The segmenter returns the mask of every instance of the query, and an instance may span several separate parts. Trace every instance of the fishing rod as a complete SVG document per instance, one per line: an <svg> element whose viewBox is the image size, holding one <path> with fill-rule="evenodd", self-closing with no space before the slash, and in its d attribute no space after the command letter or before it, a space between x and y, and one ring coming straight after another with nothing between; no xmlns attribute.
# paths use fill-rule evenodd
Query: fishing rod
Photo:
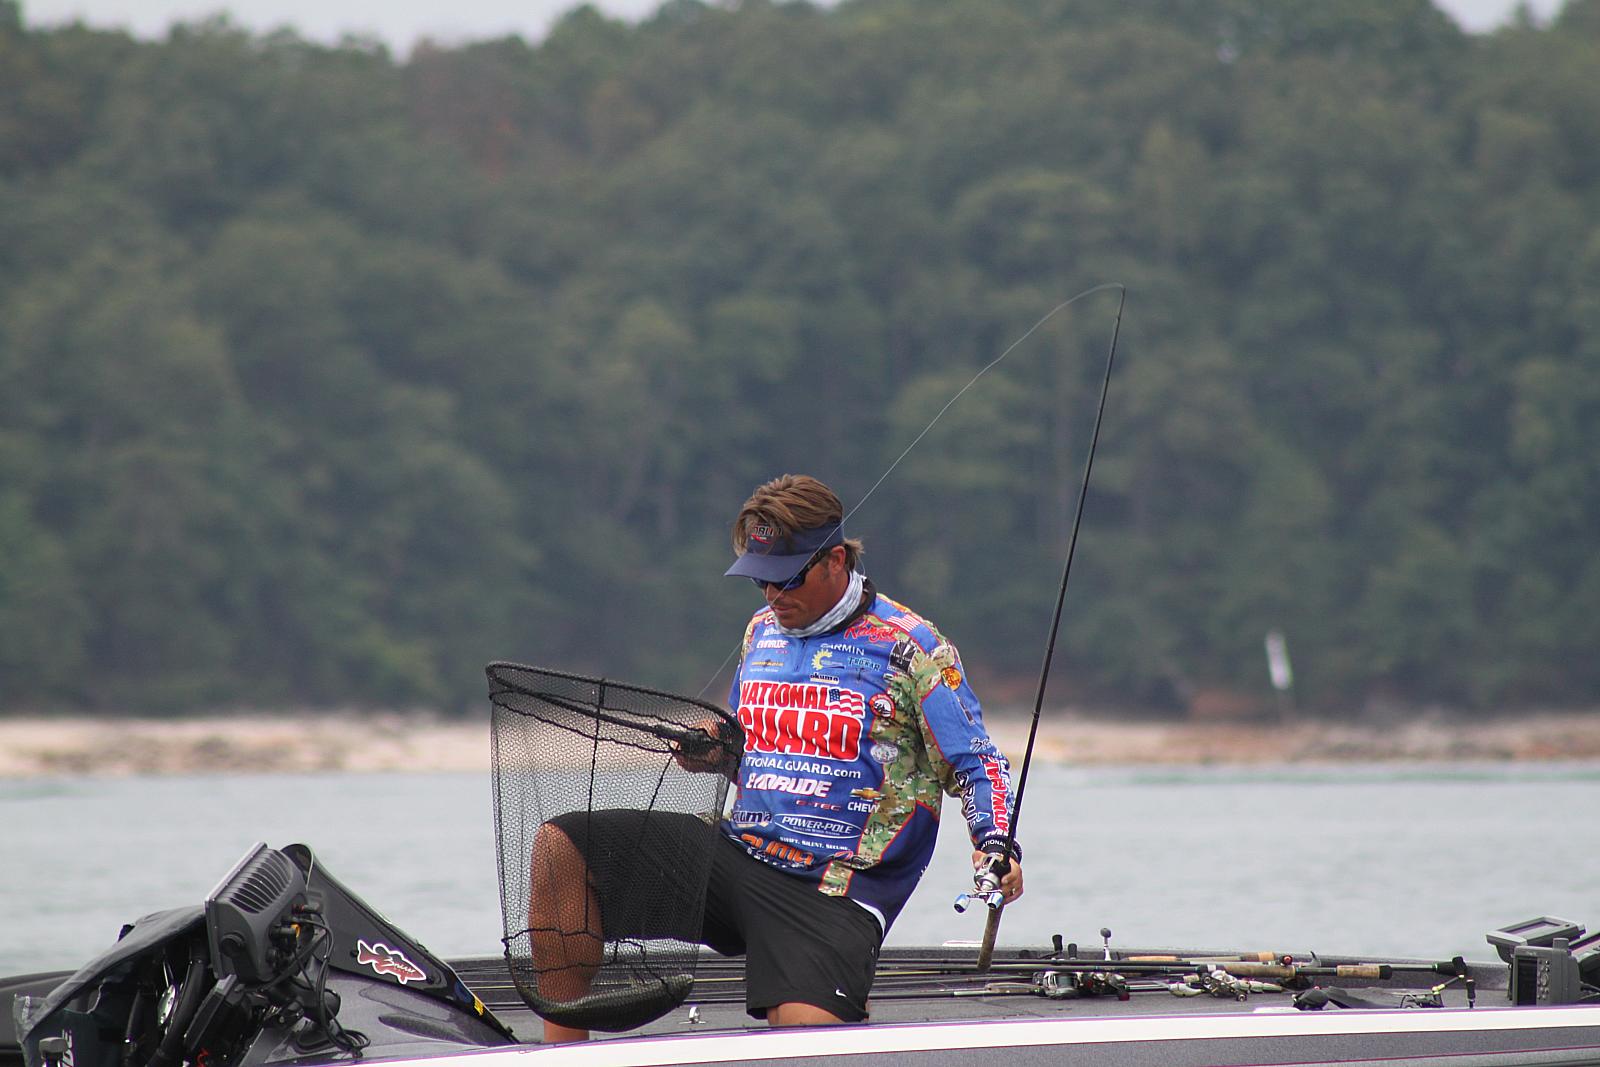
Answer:
<svg viewBox="0 0 1600 1067"><path fill-rule="evenodd" d="M1041 668L1032 718L1003 852L991 855L974 877L975 893L963 894L956 899L955 907L958 912L964 911L969 900L980 899L988 906L989 911L977 965L980 971L987 969L991 963L1005 900L1000 888L1001 880L1016 850L1016 833L1040 720L1044 696L1055 647L1108 394L1126 297L1126 288L1119 285L1120 297L1087 457L1076 505L1062 576Z"/></svg>
<svg viewBox="0 0 1600 1067"><path fill-rule="evenodd" d="M1035 706L1003 854L992 857L974 877L975 893L958 896L955 910L964 912L969 899L982 899L990 909L979 963L985 966L992 957L1003 897L999 887L1004 870L999 867L1004 857L1015 853L1016 827L1038 728L1044 693L1057 635L1109 388L1126 297L1126 285L1113 282L1093 286L1055 305L957 391L892 462L865 493L834 525L837 530L856 514L950 408L985 375L1052 318L1080 300L1102 291L1118 290L1119 301L1087 459L1075 511L1060 591L1056 602L1042 668ZM739 652L741 645L735 645L695 697L702 698ZM819 546L806 566L824 549Z"/></svg>
<svg viewBox="0 0 1600 1067"><path fill-rule="evenodd" d="M1426 973L1453 974L1446 964L1405 965L1386 963L1324 965L1306 964L1269 964L1238 961L1212 962L1193 960L1136 963L1123 960L1033 960L992 962L980 970L972 964L918 964L912 961L897 962L895 968L878 971L879 977L891 977L981 975L994 972L1011 973L1034 973L1042 971L1075 972L1118 972L1143 975L1225 973L1239 977L1262 978L1329 977L1378 980L1389 980L1395 973L1409 970Z"/></svg>

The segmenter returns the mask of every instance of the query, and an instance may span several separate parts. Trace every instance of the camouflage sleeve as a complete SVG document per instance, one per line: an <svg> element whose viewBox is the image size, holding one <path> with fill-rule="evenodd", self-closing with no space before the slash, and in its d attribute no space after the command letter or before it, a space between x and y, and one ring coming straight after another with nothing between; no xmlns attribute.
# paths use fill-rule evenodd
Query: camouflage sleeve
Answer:
<svg viewBox="0 0 1600 1067"><path fill-rule="evenodd" d="M739 706L739 686L743 664L748 655L755 627L760 616L759 611L751 617L742 636L738 662L735 668L731 682L728 700L728 706L736 711Z"/></svg>
<svg viewBox="0 0 1600 1067"><path fill-rule="evenodd" d="M942 641L931 650L913 655L910 674L919 705L921 727L931 764L946 792L961 799L962 811L975 847L1010 834L1013 797L1009 764L987 734L979 703L967 680L955 646Z"/></svg>

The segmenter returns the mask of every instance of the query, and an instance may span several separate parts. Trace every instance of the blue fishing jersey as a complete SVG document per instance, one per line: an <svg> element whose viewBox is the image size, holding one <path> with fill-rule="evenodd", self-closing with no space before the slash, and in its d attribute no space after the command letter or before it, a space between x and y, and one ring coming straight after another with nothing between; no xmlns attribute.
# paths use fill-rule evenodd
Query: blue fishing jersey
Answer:
<svg viewBox="0 0 1600 1067"><path fill-rule="evenodd" d="M721 830L753 857L816 884L821 892L852 899L879 914L887 931L933 856L943 794L959 797L974 845L1009 834L1012 800L1010 765L989 738L956 649L928 621L868 587L869 605L838 630L802 639L782 634L769 607L756 612L747 627L730 699L745 733L745 753L737 773L735 802Z"/></svg>

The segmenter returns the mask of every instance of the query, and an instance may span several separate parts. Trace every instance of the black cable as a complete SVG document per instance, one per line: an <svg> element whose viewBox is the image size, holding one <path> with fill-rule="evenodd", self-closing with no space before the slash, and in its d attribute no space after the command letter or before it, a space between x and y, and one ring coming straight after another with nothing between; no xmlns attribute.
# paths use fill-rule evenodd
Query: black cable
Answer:
<svg viewBox="0 0 1600 1067"><path fill-rule="evenodd" d="M1075 511L1061 580L1039 678L1031 723L1010 816L1010 826L1005 838L1005 852L1015 857L1017 830L1025 789L1041 716L1043 701L1060 625L1067 588L1084 510L1112 375L1126 295L1126 288L1118 284L1121 294L1105 367L1101 390ZM987 969L992 958L1003 903L991 906L978 958L979 971Z"/></svg>
<svg viewBox="0 0 1600 1067"><path fill-rule="evenodd" d="M364 1033L344 1028L336 1018L327 1014L326 993L326 981L332 954L334 939L331 928L321 921L303 916L301 921L315 930L311 946L311 962L319 963L312 989L312 1008L317 1022L329 1040L337 1047L359 1059L362 1050L370 1045L370 1040ZM316 958L316 946L320 943L326 947L320 961Z"/></svg>

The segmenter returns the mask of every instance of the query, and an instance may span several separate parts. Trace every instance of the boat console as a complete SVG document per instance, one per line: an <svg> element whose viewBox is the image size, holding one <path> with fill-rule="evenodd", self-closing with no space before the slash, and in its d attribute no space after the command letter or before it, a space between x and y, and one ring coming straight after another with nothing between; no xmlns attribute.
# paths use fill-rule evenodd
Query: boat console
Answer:
<svg viewBox="0 0 1600 1067"><path fill-rule="evenodd" d="M386 1058L509 1044L516 1040L449 967L391 924L331 875L304 844L275 849L256 843L199 905L157 913L126 926L118 942L38 1000L25 996L16 998L16 1021L23 1059L29 1067L255 1067L304 1059L357 1058L366 1050Z"/></svg>

